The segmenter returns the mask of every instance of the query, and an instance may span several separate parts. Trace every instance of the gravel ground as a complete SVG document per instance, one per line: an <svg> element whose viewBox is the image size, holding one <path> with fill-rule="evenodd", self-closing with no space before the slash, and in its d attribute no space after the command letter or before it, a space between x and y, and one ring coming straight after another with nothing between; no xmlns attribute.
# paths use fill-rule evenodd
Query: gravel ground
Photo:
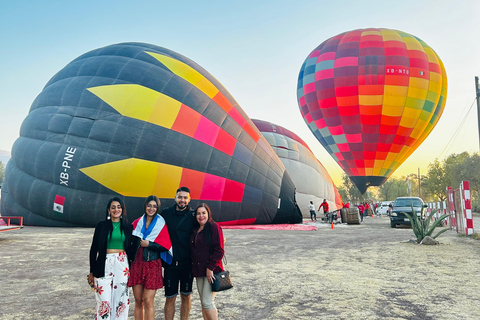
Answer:
<svg viewBox="0 0 480 320"><path fill-rule="evenodd" d="M216 300L220 319L452 319L480 319L480 289L479 264L480 242L448 230L438 238L442 245L426 246L407 243L414 236L410 228L390 229L388 217L374 218L367 217L362 225L338 225L332 230L329 225L315 224L319 231L246 230L225 229L228 264L235 287L229 291L218 293ZM93 232L91 228L60 228L26 227L21 230L0 233L0 285L0 319L93 319L95 297L86 282L88 270L88 252ZM194 287L190 319L202 319L198 295ZM163 319L163 289L156 296L156 319ZM475 226L480 229L480 219L475 216ZM133 320L133 300L129 312Z"/></svg>

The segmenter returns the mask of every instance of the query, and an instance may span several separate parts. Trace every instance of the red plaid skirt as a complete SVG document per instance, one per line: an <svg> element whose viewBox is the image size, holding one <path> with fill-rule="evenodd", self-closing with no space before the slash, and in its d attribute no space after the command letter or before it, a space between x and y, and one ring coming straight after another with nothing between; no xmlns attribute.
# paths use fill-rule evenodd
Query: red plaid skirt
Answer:
<svg viewBox="0 0 480 320"><path fill-rule="evenodd" d="M130 270L130 276L128 282L128 287L132 287L139 284L143 285L145 289L154 290L159 289L163 287L162 266L161 259L150 261L144 261L142 257L143 257L143 247L140 247L136 255L135 260L132 264Z"/></svg>

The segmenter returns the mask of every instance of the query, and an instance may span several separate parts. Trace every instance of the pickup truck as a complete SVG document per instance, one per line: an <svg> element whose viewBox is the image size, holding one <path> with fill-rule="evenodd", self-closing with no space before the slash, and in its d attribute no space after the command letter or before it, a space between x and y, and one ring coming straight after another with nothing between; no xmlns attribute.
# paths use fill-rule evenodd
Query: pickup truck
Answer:
<svg viewBox="0 0 480 320"><path fill-rule="evenodd" d="M427 206L420 197L398 197L391 206L390 223L391 228L395 228L398 225L411 225L410 221L405 214L406 213L412 214L412 204L416 215L421 218L422 208Z"/></svg>

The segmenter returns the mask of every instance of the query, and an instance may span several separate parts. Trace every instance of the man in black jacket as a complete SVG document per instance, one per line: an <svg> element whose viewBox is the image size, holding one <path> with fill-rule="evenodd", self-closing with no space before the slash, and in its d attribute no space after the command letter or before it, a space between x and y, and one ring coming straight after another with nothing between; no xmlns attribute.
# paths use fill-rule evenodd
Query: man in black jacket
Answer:
<svg viewBox="0 0 480 320"><path fill-rule="evenodd" d="M171 265L164 263L164 281L166 301L165 302L165 320L173 320L175 312L175 301L178 294L178 285L180 284L181 307L180 308L180 319L184 320L188 319L191 306L190 296L192 292L193 277L192 276L189 242L190 237L195 224L195 212L189 207L190 197L190 190L186 187L182 187L177 190L175 198L176 205L162 210L161 215L165 220L170 235L173 248L173 261Z"/></svg>

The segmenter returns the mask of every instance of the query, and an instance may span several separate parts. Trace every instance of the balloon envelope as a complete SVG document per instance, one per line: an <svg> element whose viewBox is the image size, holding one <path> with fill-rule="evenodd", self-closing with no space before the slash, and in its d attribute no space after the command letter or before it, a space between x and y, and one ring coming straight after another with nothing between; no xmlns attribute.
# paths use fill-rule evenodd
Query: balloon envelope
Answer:
<svg viewBox="0 0 480 320"><path fill-rule="evenodd" d="M252 119L253 122L273 148L281 160L294 183L296 188L296 199L304 218L310 218L310 213L308 207L311 200L317 210L325 198L329 204L329 210L332 211L343 207L342 199L333 181L327 171L321 163L315 156L308 146L298 135L287 129L273 123L256 119Z"/></svg>
<svg viewBox="0 0 480 320"><path fill-rule="evenodd" d="M247 224L301 222L301 215L295 203L294 185L280 160L252 122L226 90L214 77L190 59L165 48L141 43L122 43L94 50L75 59L51 79L33 103L12 150L12 157L7 166L1 206L3 216L23 215L25 225L66 226L92 226L105 217L107 200L113 196L122 196L125 200L130 221L143 214L143 200L150 194L158 195L162 202L162 207L173 205L177 187L186 186L191 189L192 207L203 201L210 205L214 219L220 222Z"/></svg>
<svg viewBox="0 0 480 320"><path fill-rule="evenodd" d="M425 139L439 120L445 106L447 90L447 78L443 63L435 52L425 42L410 34L395 30L370 28L346 32L326 40L310 53L303 64L299 73L297 97L302 116L312 132L351 179L363 194L370 185L378 186L382 184Z"/></svg>

